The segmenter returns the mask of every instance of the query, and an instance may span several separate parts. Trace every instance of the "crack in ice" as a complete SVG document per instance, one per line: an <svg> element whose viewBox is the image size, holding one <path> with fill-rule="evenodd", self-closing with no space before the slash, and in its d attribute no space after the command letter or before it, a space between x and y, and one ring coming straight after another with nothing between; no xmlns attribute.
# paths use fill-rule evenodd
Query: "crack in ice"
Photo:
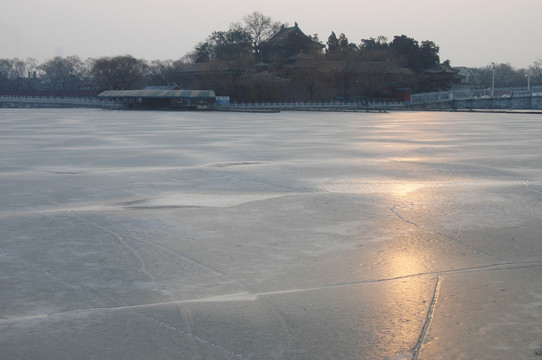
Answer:
<svg viewBox="0 0 542 360"><path fill-rule="evenodd" d="M395 205L390 208L390 210L396 217L402 221L430 234L434 234L445 238L451 241L456 242L465 247L477 253L479 253L497 260L502 261L499 257L488 253L481 250L465 243L458 239L442 233L440 232L431 230L419 225L416 223L409 220L405 218L397 212Z"/></svg>
<svg viewBox="0 0 542 360"><path fill-rule="evenodd" d="M417 360L428 329L432 319L440 290L441 284L441 275L438 275L436 281L431 302L430 302L426 317L419 336L417 341L415 345L411 350L413 354L412 360Z"/></svg>
<svg viewBox="0 0 542 360"><path fill-rule="evenodd" d="M345 287L368 284L387 282L425 276L435 276L438 278L445 275L463 273L488 271L511 270L538 267L542 267L542 260L537 261L521 262L513 262L493 264L433 272L425 272L389 278L376 279L326 285L318 287L290 289L256 293L243 292L226 294L193 299L179 300L165 302L106 307L101 307L71 310L47 314L0 319L0 324L17 322L29 319L40 319L47 318L51 319L80 314L113 312L116 311L144 309L158 307L177 305L200 303L216 303L227 302L256 301L262 297L303 293Z"/></svg>

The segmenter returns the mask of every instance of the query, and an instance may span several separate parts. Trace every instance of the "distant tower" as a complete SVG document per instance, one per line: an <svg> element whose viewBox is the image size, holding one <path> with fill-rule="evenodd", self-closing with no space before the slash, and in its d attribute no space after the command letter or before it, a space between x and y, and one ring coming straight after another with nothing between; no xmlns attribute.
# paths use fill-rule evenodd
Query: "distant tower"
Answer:
<svg viewBox="0 0 542 360"><path fill-rule="evenodd" d="M56 47L55 50L55 57L63 57L63 48L61 47Z"/></svg>

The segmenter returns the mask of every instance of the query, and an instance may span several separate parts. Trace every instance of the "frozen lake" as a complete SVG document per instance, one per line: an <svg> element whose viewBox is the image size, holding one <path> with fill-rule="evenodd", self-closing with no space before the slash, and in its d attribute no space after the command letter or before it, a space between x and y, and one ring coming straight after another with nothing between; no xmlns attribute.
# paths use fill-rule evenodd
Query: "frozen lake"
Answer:
<svg viewBox="0 0 542 360"><path fill-rule="evenodd" d="M0 360L11 359L541 359L542 353L542 115L418 112L366 113L329 113L285 112L277 114L169 112L133 112L79 109L0 109Z"/></svg>

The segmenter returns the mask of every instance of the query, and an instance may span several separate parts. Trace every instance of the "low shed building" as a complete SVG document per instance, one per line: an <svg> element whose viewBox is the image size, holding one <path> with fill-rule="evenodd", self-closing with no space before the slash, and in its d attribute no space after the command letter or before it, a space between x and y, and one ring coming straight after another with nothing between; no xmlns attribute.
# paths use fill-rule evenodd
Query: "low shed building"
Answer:
<svg viewBox="0 0 542 360"><path fill-rule="evenodd" d="M216 97L213 90L159 90L153 89L151 90L108 90L99 94L98 98L116 101L126 105L127 108L142 109L172 109L185 110L196 109L200 110L213 109L215 103Z"/></svg>

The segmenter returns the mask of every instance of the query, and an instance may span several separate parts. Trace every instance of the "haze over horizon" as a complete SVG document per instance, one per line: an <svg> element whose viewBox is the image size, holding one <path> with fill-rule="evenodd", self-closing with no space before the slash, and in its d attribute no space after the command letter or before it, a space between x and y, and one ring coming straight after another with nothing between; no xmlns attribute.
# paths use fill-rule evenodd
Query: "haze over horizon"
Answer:
<svg viewBox="0 0 542 360"><path fill-rule="evenodd" d="M471 1L459 0L448 6L426 0L387 0L379 2L340 0L332 2L316 0L309 5L278 0L274 2L236 0L209 4L167 0L155 0L152 4L139 0L96 0L92 2L80 0L59 0L51 3L40 0L21 0L5 4L0 16L0 58L35 58L42 61L58 56L76 55L84 59L127 54L147 60L176 60L183 56L214 31L227 30L232 22L241 21L244 16L254 11L259 11L277 21L292 24L296 22L307 35L317 34L324 44L332 31L345 34L352 43L359 44L361 40L382 35L391 41L395 35L406 35L419 41L430 40L440 47L440 61L450 60L453 66L485 67L491 63L508 63L517 68L526 68L542 56L542 43L537 41L539 17L542 12L542 2L535 0L519 0L496 5L494 1L484 0Z"/></svg>

